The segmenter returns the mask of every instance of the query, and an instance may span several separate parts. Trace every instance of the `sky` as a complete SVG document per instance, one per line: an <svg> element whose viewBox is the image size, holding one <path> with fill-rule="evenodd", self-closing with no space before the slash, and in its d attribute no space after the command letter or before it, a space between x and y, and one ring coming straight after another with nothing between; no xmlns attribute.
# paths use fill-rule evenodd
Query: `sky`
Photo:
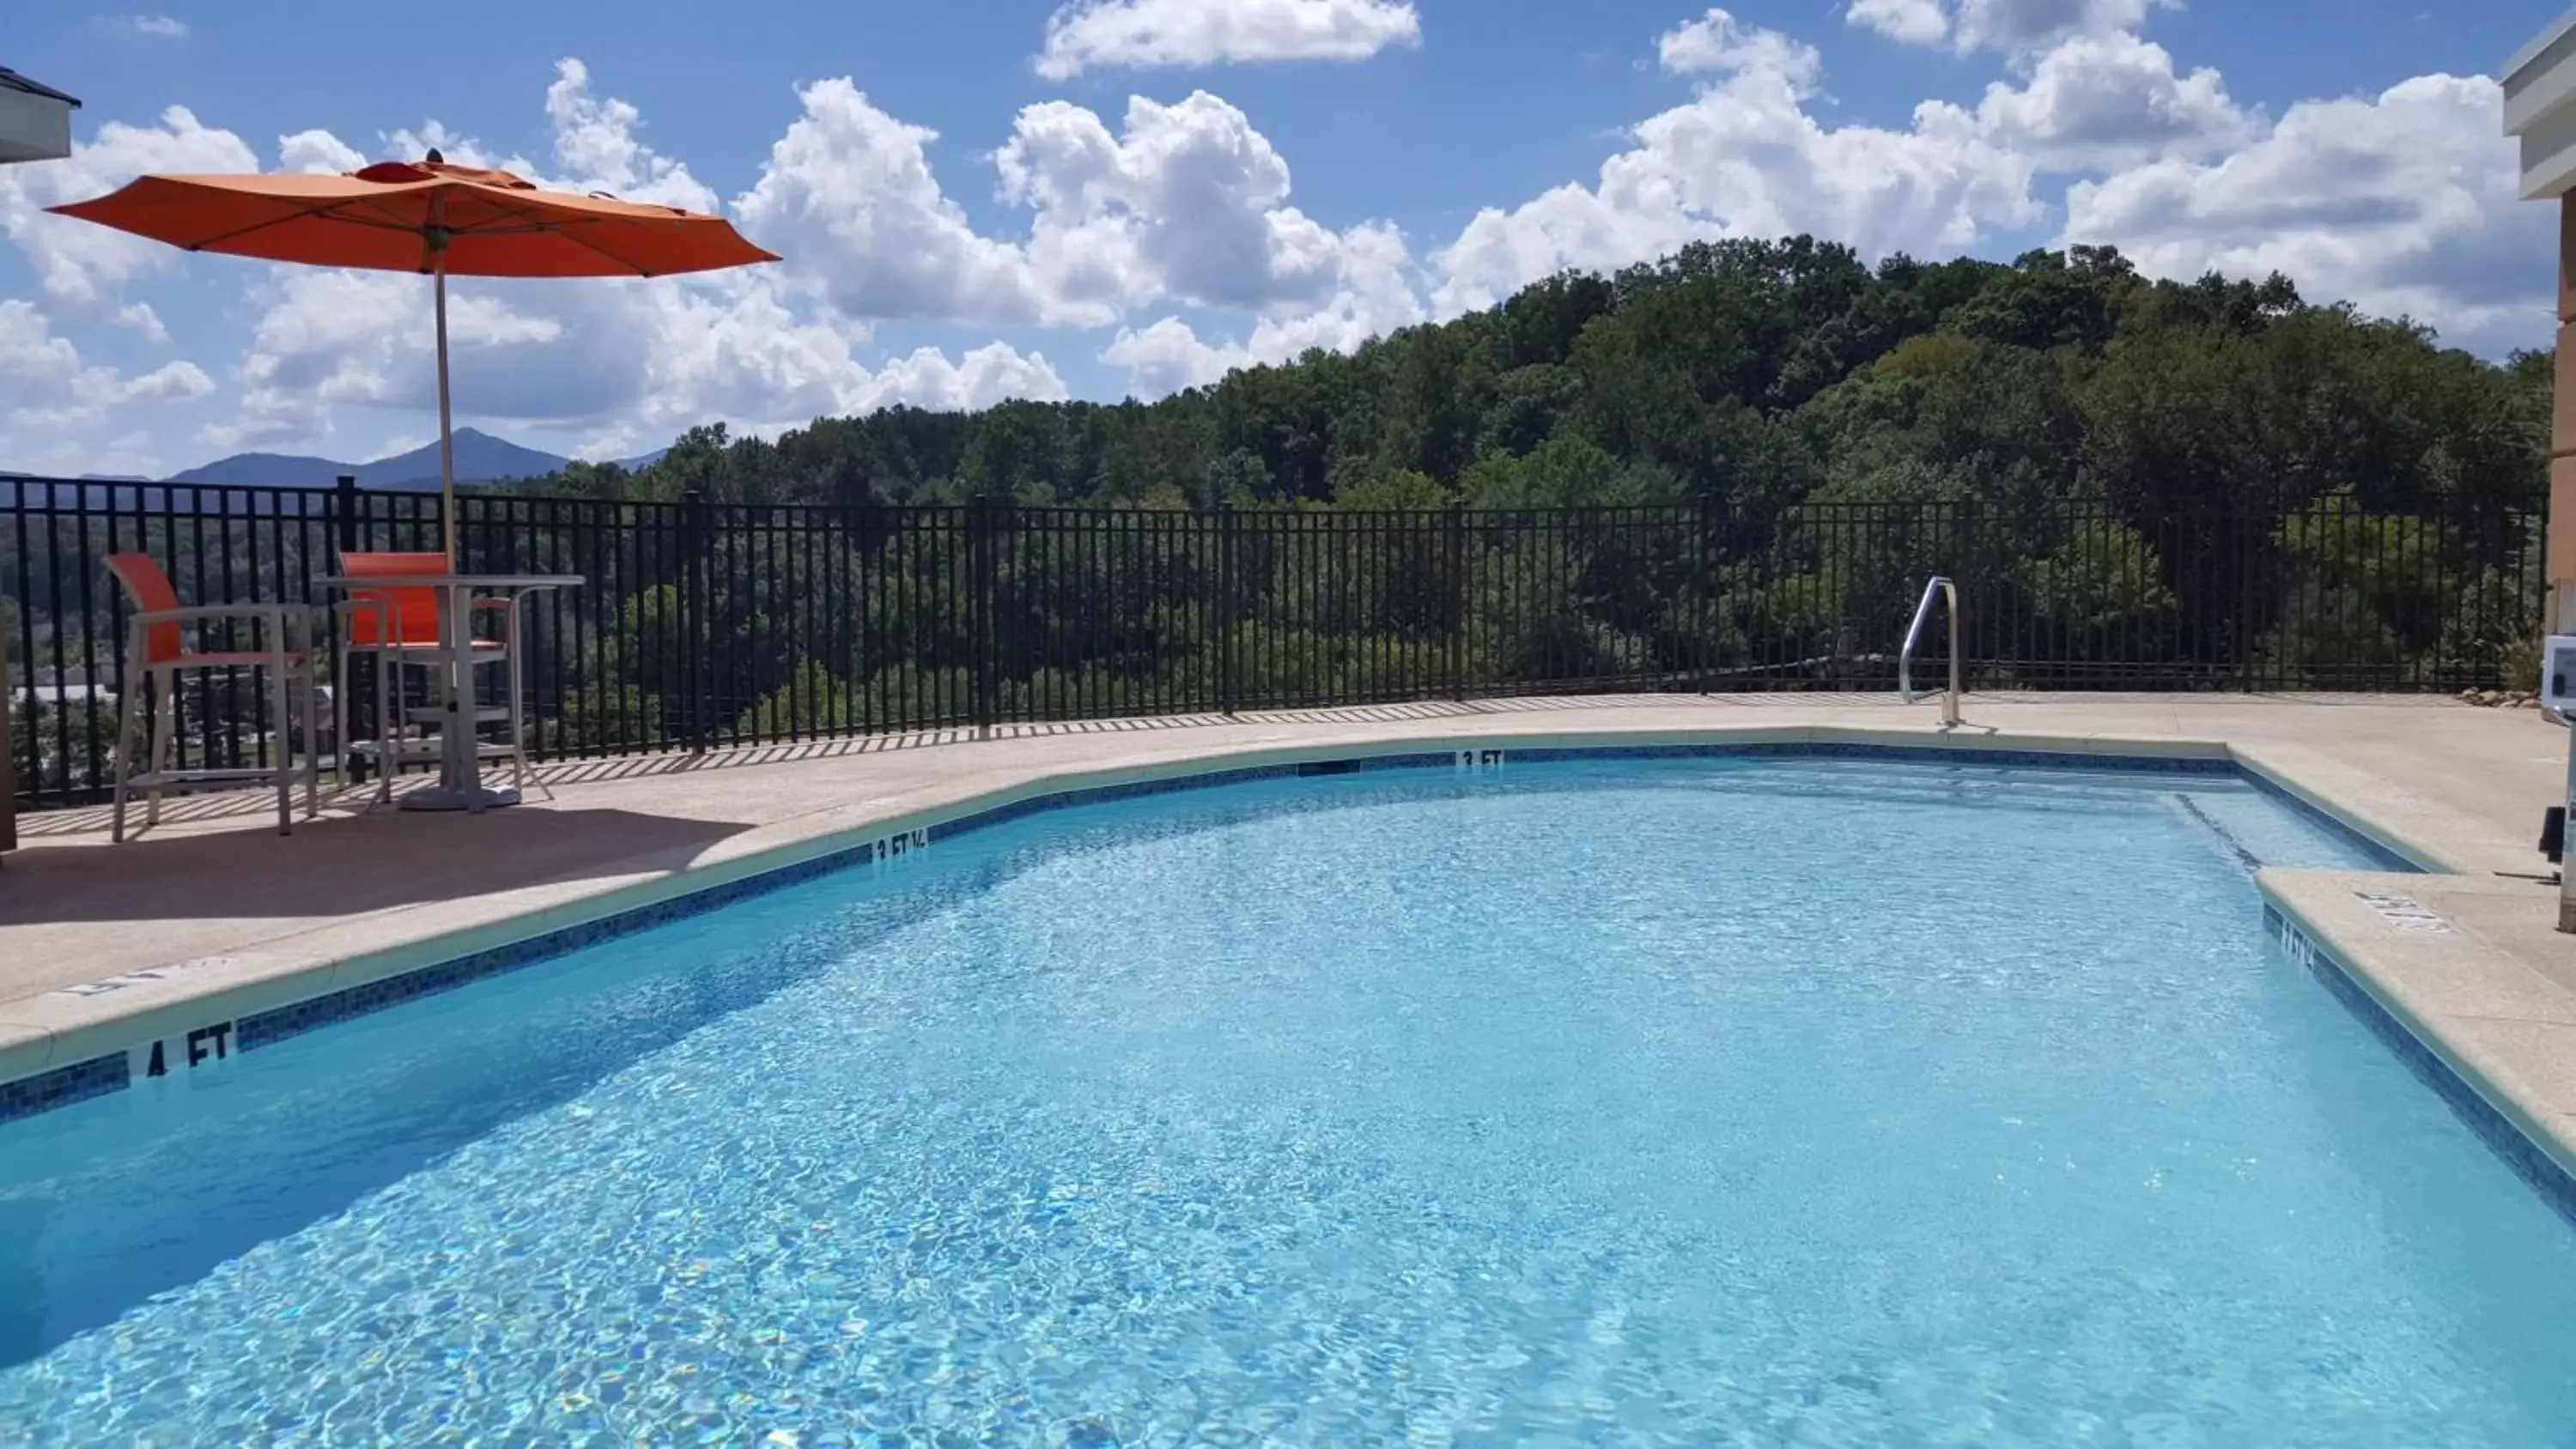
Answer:
<svg viewBox="0 0 2576 1449"><path fill-rule="evenodd" d="M981 407L1009 398L1144 398L1482 306L1564 268L1611 270L1704 238L1808 233L1883 256L1999 258L2070 243L2115 244L2153 276L2290 274L2308 297L2411 318L2486 356L2546 344L2552 328L2552 209L2519 201L2495 74L2560 11L2560 0L1739 0L1725 9L1635 0L451 0L429 7L228 1L137 10L13 0L0 63L81 98L72 159L0 168L0 469L157 476L251 449L365 460L431 441L436 427L429 280L190 255L43 212L150 172L339 171L440 146L449 160L503 166L545 185L721 211L782 263L688 279L454 283L451 318L457 422L574 457L625 457L708 421L761 434L880 406Z"/></svg>

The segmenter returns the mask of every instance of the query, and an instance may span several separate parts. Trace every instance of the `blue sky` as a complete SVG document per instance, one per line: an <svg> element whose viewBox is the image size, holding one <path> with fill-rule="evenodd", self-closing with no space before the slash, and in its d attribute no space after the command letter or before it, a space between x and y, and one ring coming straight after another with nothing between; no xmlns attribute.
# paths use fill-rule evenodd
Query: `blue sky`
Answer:
<svg viewBox="0 0 2576 1449"><path fill-rule="evenodd" d="M460 285L456 373L462 420L538 446L604 456L643 449L700 420L764 430L890 402L979 406L1006 396L1151 396L1257 361L1453 314L1563 266L1616 267L1701 236L1808 231L1883 253L2011 255L2036 244L2110 241L2159 274L2287 269L2310 295L2413 316L2490 355L2547 338L2548 216L2517 201L2491 74L2557 11L2554 2L2034 0L1743 0L1724 9L1629 0L986 0L982 3L545 3L316 7L251 0L130 10L49 1L0 38L0 62L83 97L75 159L0 172L0 464L49 471L166 472L245 448L371 457L430 437L426 283L168 254L39 211L108 189L142 170L336 169L438 142L553 183L723 208L786 265L696 282Z"/></svg>

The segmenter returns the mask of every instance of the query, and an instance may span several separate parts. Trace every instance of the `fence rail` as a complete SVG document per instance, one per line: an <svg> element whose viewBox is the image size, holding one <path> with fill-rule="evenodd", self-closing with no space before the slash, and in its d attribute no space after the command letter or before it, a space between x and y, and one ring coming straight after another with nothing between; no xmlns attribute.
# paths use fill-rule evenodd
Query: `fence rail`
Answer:
<svg viewBox="0 0 2576 1449"><path fill-rule="evenodd" d="M578 572L588 584L531 603L527 680L537 754L557 758L765 743L932 727L1539 693L1893 688L1906 617L1926 575L1949 574L1963 591L1968 682L1976 689L2447 691L2499 687L2524 670L2540 600L2538 516L2461 507L2378 513L2338 500L2290 513L2201 512L2140 519L2094 504L1818 503L1759 515L1714 507L1380 513L842 506L544 498L490 491L459 499L460 563L470 571ZM163 560L185 599L325 601L313 584L342 550L440 548L436 496L356 490L79 482L0 476L0 625L14 663L18 800L30 808L92 800L109 778L125 608L98 563L109 552L141 549ZM254 671L212 671L175 701L182 747L209 764L254 763L266 754Z"/></svg>

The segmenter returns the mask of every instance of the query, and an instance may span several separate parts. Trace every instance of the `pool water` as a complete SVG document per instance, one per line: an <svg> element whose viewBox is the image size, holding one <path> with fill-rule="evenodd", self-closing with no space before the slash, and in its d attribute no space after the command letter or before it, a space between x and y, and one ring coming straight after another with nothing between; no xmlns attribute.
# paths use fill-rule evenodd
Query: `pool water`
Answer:
<svg viewBox="0 0 2576 1449"><path fill-rule="evenodd" d="M2234 780L1846 762L1689 759L1374 772L1233 786L1039 814L259 1050L179 1093L124 1092L0 1128L0 1444L1109 1443L1959 1445L2540 1445L2576 1434L2576 1234L2315 979L2267 946L2247 865L2366 866L2357 848Z"/></svg>

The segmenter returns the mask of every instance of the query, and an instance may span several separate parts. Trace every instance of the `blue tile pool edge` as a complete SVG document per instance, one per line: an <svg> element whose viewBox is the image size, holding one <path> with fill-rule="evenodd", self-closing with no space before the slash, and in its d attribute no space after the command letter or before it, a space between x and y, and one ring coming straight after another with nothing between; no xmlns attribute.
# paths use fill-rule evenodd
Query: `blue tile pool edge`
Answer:
<svg viewBox="0 0 2576 1449"><path fill-rule="evenodd" d="M2295 962L2317 979L2528 1186L2572 1227L2576 1227L2576 1172L2554 1155L2537 1137L2489 1098L2470 1077L2389 1008L2366 983L2366 976L2268 894L2264 903L2264 931Z"/></svg>
<svg viewBox="0 0 2576 1449"><path fill-rule="evenodd" d="M123 1051L62 1066L0 1084L0 1123L18 1119L124 1089L129 1085L126 1055Z"/></svg>
<svg viewBox="0 0 2576 1449"><path fill-rule="evenodd" d="M737 878L687 886L662 899L611 908L598 917L226 1021L233 1050L245 1052L585 948L1038 813L1147 796L1288 778L1400 769L1456 769L1486 757L1530 765L1596 759L1815 758L2059 771L2169 774L2240 779L2400 872L2423 869L2349 821L2311 803L2226 753L2122 754L2021 747L1923 746L1826 739L1532 745L1504 739L1216 768L1175 767L1173 773L1103 785L1036 786L1024 797L978 808L969 803L957 817L764 868L758 865ZM129 1047L0 1083L0 1124L130 1087ZM854 827L853 834L892 826L886 823Z"/></svg>

